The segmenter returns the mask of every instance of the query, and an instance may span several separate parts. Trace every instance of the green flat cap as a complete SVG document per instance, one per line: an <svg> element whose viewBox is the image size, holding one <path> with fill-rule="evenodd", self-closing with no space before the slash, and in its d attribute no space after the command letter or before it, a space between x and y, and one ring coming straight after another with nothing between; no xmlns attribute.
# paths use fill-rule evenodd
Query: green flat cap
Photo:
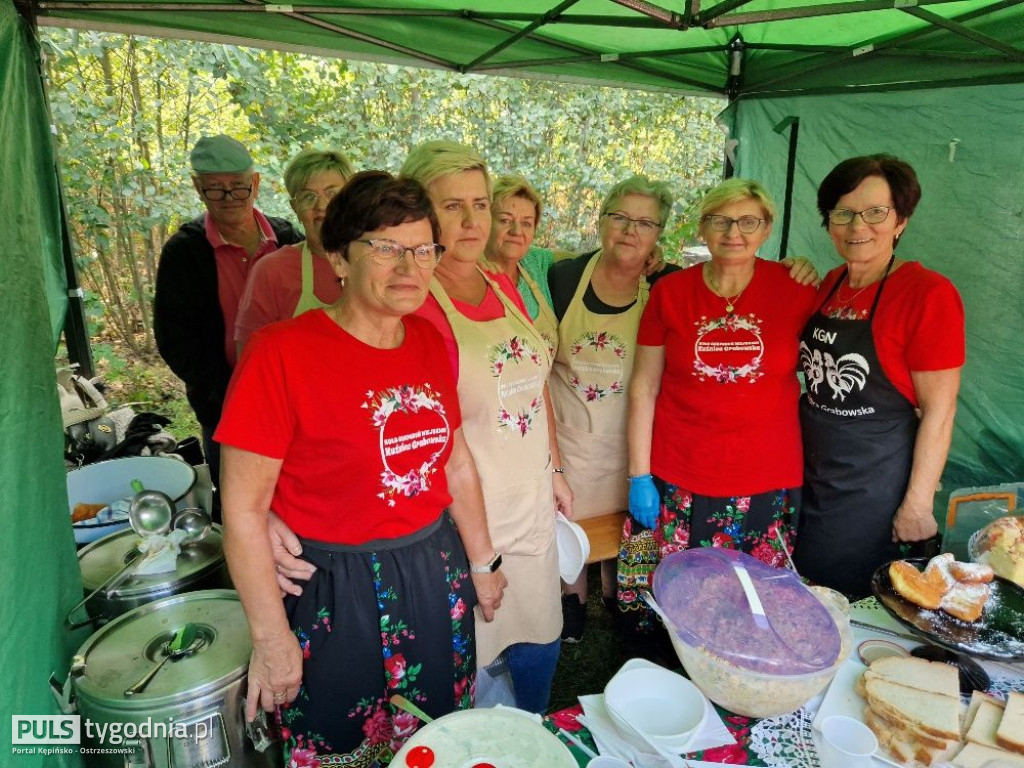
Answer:
<svg viewBox="0 0 1024 768"><path fill-rule="evenodd" d="M253 167L253 161L246 147L240 142L235 139L223 134L212 136L203 136L196 144L191 154L191 163L193 171L198 174L211 173L243 173Z"/></svg>

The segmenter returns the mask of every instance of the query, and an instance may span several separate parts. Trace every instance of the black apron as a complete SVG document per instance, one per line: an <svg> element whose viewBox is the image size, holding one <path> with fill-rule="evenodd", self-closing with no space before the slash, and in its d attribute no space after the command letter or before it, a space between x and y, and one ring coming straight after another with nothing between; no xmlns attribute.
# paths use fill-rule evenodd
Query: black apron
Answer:
<svg viewBox="0 0 1024 768"><path fill-rule="evenodd" d="M919 419L912 404L891 383L881 368L872 333L872 322L893 262L891 258L866 320L833 319L820 314L847 275L846 270L804 328L799 351L807 389L799 402L804 454L804 491L794 558L798 571L809 580L857 597L871 594L870 577L878 566L899 556L898 546L892 542L892 520L905 494L909 479Z"/></svg>

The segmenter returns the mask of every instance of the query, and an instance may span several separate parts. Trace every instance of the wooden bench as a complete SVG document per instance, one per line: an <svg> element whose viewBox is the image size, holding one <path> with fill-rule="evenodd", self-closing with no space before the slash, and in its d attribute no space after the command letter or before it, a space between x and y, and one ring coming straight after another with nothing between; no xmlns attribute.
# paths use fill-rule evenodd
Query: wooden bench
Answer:
<svg viewBox="0 0 1024 768"><path fill-rule="evenodd" d="M590 542L590 554L587 560L588 564L616 558L619 551L623 526L626 516L626 512L616 512L577 521L586 533Z"/></svg>

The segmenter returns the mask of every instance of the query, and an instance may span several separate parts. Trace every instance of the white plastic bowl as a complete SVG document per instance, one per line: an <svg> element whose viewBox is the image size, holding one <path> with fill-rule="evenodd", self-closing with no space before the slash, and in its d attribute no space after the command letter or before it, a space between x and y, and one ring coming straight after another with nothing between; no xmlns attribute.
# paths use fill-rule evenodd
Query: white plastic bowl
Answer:
<svg viewBox="0 0 1024 768"><path fill-rule="evenodd" d="M79 503L98 504L107 504L135 495L130 483L137 478L146 489L162 491L175 501L178 509L188 506L199 506L185 498L196 484L196 472L192 466L180 460L164 457L141 457L137 456L110 460L87 465L69 472L66 477L69 502L69 515L73 513L75 505ZM107 523L93 524L73 524L76 543L84 544L128 527L126 519Z"/></svg>
<svg viewBox="0 0 1024 768"><path fill-rule="evenodd" d="M563 581L570 584L576 581L583 569L590 554L590 542L585 532L581 526L564 517L560 512L556 514L556 540L558 555L560 576Z"/></svg>
<svg viewBox="0 0 1024 768"><path fill-rule="evenodd" d="M682 753L692 736L703 726L706 715L705 697L695 685L680 675L653 664L633 664L628 663L614 676L605 689L605 704L611 718L625 732L640 736L661 749L677 754Z"/></svg>

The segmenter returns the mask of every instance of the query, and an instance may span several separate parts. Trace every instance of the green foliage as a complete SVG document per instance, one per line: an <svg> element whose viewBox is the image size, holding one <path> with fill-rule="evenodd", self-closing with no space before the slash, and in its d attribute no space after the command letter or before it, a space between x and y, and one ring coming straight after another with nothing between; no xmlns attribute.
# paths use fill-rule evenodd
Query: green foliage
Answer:
<svg viewBox="0 0 1024 768"><path fill-rule="evenodd" d="M397 170L413 145L429 139L447 138L473 145L484 155L494 173L518 172L529 178L545 200L545 214L537 244L577 251L596 246L598 207L608 189L623 177L640 173L669 182L678 200L662 240L668 260L695 238L695 225L686 215L700 192L721 177L721 135L713 120L721 101L573 84L457 74L177 40L163 40L42 27L51 108L57 129L65 195L93 332L134 360L154 359L150 309L160 247L179 224L203 211L189 181L189 150L203 133L228 133L247 143L263 176L259 205L267 213L292 218L281 175L290 158L305 146L339 147L358 167Z"/></svg>

